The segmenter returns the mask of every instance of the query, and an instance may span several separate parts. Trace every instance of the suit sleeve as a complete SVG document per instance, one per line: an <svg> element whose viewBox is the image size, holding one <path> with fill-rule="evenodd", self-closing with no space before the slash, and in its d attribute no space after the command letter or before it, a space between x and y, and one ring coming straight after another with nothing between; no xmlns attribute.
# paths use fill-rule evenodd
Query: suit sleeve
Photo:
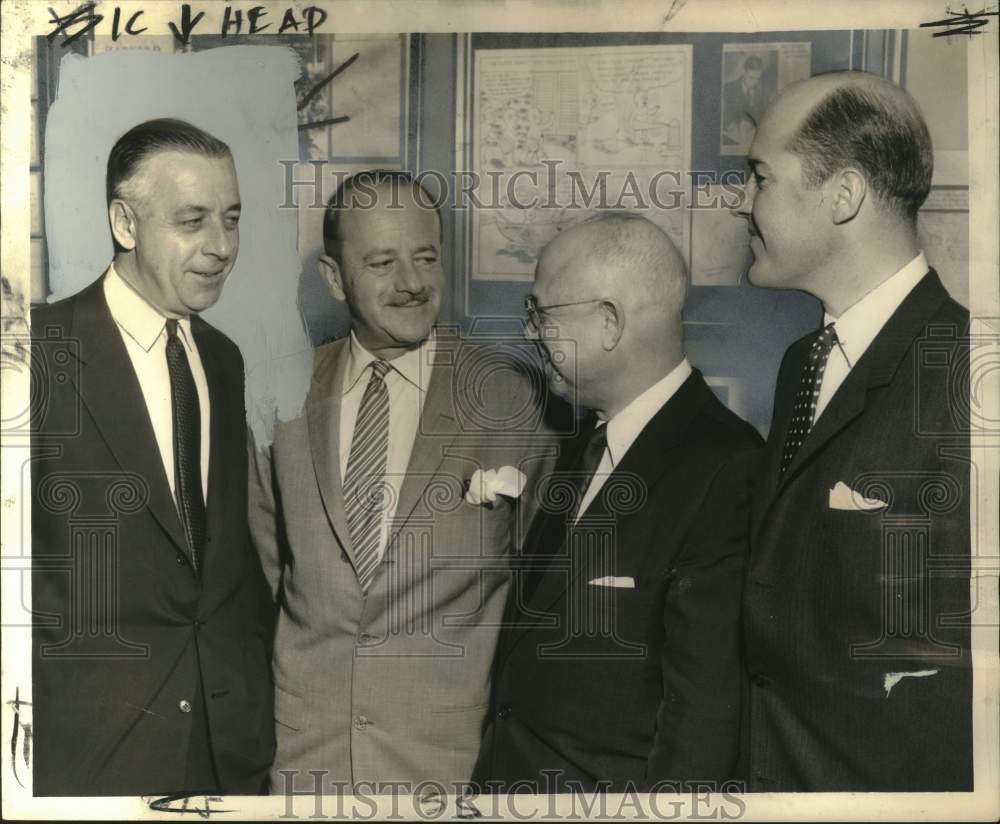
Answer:
<svg viewBox="0 0 1000 824"><path fill-rule="evenodd" d="M248 429L248 515L251 539L258 553L265 576L271 592L272 599L276 599L281 576L281 555L279 545L278 515L270 447L258 448L252 432Z"/></svg>
<svg viewBox="0 0 1000 824"><path fill-rule="evenodd" d="M663 612L663 642L659 653L663 687L653 748L647 761L646 782L653 786L659 781L723 781L732 778L738 746L741 675L740 652L740 617L742 584L746 557L752 460L755 452L740 454L716 473L689 531L677 563L669 570Z"/></svg>

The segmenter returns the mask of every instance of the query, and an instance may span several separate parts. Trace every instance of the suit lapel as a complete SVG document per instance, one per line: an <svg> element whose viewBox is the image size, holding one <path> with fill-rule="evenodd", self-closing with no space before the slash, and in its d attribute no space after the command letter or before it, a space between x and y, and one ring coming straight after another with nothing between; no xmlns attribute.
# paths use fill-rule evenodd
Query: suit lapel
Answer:
<svg viewBox="0 0 1000 824"><path fill-rule="evenodd" d="M806 438L782 479L778 482L776 456L780 457L790 418L790 409L783 410L781 435L772 445L771 456L766 469L770 474L769 482L774 490L770 503L774 501L797 475L807 466L853 421L863 414L871 391L890 383L916 338L934 313L949 296L932 268L903 301L847 376ZM802 364L789 379L793 382L791 399L799 379ZM785 406L790 407L791 401L786 393Z"/></svg>
<svg viewBox="0 0 1000 824"><path fill-rule="evenodd" d="M554 561L552 553L564 554L566 547L566 526L568 513L563 505L551 513L540 508L529 526L520 557L520 564L515 565L507 607L508 617L504 620L505 625L513 622L517 614L513 604L515 597L527 601L531 600L548 567ZM563 484L562 478L569 477L579 464L582 451L587 447L588 435L594 424L588 417L580 422L580 435L568 443L558 458L549 478L554 481L554 489L558 490ZM556 503L562 503L564 496L560 494L553 494Z"/></svg>
<svg viewBox="0 0 1000 824"><path fill-rule="evenodd" d="M776 397L768 439L768 448L762 461L761 500L768 501L773 498L778 482L780 465L784 447L784 443L790 424L792 410L800 376L805 364L813 337L810 335L794 344L789 356L788 373L789 377L777 386Z"/></svg>
<svg viewBox="0 0 1000 824"><path fill-rule="evenodd" d="M191 327L208 385L210 409L210 447L208 481L206 493L207 538L211 545L205 555L202 579L209 582L223 579L223 577L211 575L207 570L224 559L219 558L219 553L227 543L221 540L226 524L232 522L231 507L238 497L226 491L231 488L230 476L246 447L239 435L244 431L237 426L244 418L240 394L242 374L234 383L234 376L227 374L219 359L217 349L212 344L210 326L197 316L191 316Z"/></svg>
<svg viewBox="0 0 1000 824"><path fill-rule="evenodd" d="M388 536L387 549L392 546L396 535L418 505L438 468L446 456L447 450L459 433L459 427L455 415L454 390L452 379L455 373L454 368L444 368L438 364L446 365L455 363L456 352L453 343L439 338L435 345L434 364L420 417L420 421Z"/></svg>
<svg viewBox="0 0 1000 824"><path fill-rule="evenodd" d="M646 425L606 482L606 486L616 478L634 476L642 483L645 490L651 489L670 467L670 450L682 442L690 423L713 395L699 372L694 370L677 391ZM541 578L535 590L531 593L526 606L531 613L543 613L566 592L585 570L568 557L568 564L549 563L540 573ZM539 535L554 538L553 547L565 553L566 526L564 517L539 515L545 518L558 517L563 527L557 534L542 525ZM507 630L508 649L533 626L529 623L520 623ZM602 495L599 494L585 512L585 517L600 517L603 513ZM622 516L612 516L620 528ZM617 556L621 547L615 546L613 550ZM533 549L544 551L544 545Z"/></svg>
<svg viewBox="0 0 1000 824"><path fill-rule="evenodd" d="M337 537L354 565L356 561L351 543L344 504L339 452L341 399L343 382L349 351L347 337L336 342L320 355L314 369L313 380L306 403L306 414L312 462L327 517Z"/></svg>
<svg viewBox="0 0 1000 824"><path fill-rule="evenodd" d="M102 277L79 294L72 321L71 337L80 341L82 364L76 388L103 439L123 471L132 472L142 477L149 489L148 509L173 542L185 553L189 551L165 472L139 382L120 334L104 298Z"/></svg>

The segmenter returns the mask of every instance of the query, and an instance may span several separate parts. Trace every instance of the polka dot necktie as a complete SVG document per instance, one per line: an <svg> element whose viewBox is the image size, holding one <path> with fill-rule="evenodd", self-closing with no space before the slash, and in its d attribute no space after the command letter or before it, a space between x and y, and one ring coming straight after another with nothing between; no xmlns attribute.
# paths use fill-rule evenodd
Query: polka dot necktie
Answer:
<svg viewBox="0 0 1000 824"><path fill-rule="evenodd" d="M786 438L779 471L779 479L784 475L811 429L814 421L818 398L827 363L831 352L838 340L834 325L832 322L822 329L811 346L808 359L801 373L799 388L795 398L791 419Z"/></svg>
<svg viewBox="0 0 1000 824"><path fill-rule="evenodd" d="M201 564L206 532L206 511L201 479L201 417L197 390L184 347L177 334L178 322L174 319L166 319L167 337L166 354L171 390L174 458L174 487L176 503L190 550L192 567L197 573Z"/></svg>

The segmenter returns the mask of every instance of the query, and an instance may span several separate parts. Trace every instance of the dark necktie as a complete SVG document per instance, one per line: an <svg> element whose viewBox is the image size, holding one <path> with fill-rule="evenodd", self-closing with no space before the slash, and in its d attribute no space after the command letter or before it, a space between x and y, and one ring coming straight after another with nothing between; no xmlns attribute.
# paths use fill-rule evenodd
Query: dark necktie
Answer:
<svg viewBox="0 0 1000 824"><path fill-rule="evenodd" d="M838 340L834 325L832 322L822 329L811 346L808 358L801 374L799 388L795 397L791 420L787 433L779 471L779 479L784 475L811 429L813 425L818 398L827 363L831 352Z"/></svg>
<svg viewBox="0 0 1000 824"><path fill-rule="evenodd" d="M580 507L592 480L600 464L607 446L607 424L595 426L589 435L586 443L579 457L574 478L578 492L575 502L568 516L567 523L572 525L580 511Z"/></svg>
<svg viewBox="0 0 1000 824"><path fill-rule="evenodd" d="M557 512L546 515L541 531L526 549L526 563L522 580L522 600L525 604L536 589L553 555L565 544L567 527L574 524L580 506L607 447L607 424L595 427L589 434L583 447L577 455L575 462L555 471L553 476L560 484L567 480L573 485L576 493L569 508L564 514Z"/></svg>
<svg viewBox="0 0 1000 824"><path fill-rule="evenodd" d="M190 550L192 566L197 573L201 563L206 531L206 515L201 476L201 426L200 408L197 390L184 347L177 334L178 320L168 319L166 323L167 334L166 355L171 387L174 461L174 491L178 510Z"/></svg>
<svg viewBox="0 0 1000 824"><path fill-rule="evenodd" d="M389 421L389 398L384 379L391 366L384 360L376 360L371 363L372 373L364 393L358 412L344 479L345 508L358 576L362 590L366 593L380 561L378 552L384 511L388 499L383 487L387 465Z"/></svg>

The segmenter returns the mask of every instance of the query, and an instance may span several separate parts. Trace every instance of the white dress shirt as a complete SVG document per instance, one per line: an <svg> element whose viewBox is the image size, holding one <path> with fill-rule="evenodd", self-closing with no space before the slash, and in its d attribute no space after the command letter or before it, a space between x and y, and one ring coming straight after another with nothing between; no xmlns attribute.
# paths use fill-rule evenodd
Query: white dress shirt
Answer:
<svg viewBox="0 0 1000 824"><path fill-rule="evenodd" d="M103 285L105 298L111 314L117 325L140 386L170 490L176 499L174 479L173 414L169 373L166 357L166 318L120 277L112 263L107 272ZM200 465L203 497L207 500L210 447L210 396L205 372L193 337L189 318L181 318L178 324L178 336L184 346L197 391L200 409Z"/></svg>
<svg viewBox="0 0 1000 824"><path fill-rule="evenodd" d="M839 344L833 347L824 374L816 406L814 421L818 420L839 387L892 315L912 290L928 271L926 259L922 250L915 258L847 309L837 319L824 312L824 327L833 321Z"/></svg>
<svg viewBox="0 0 1000 824"><path fill-rule="evenodd" d="M688 360L684 358L673 370L634 399L621 411L606 422L607 430L607 447L577 511L577 521L601 490L610 475L621 461L630 447L649 422L671 398L693 372Z"/></svg>
<svg viewBox="0 0 1000 824"><path fill-rule="evenodd" d="M429 383L434 355L434 338L433 334L419 346L388 362L391 367L384 379L389 400L389 425L386 479L393 493L388 504L382 513L381 530L377 551L379 560L384 554L392 521L418 429L424 401ZM345 478L358 413L365 390L373 372L367 366L377 358L362 346L352 331L350 335L348 361L344 376L340 413L339 452L341 480Z"/></svg>

